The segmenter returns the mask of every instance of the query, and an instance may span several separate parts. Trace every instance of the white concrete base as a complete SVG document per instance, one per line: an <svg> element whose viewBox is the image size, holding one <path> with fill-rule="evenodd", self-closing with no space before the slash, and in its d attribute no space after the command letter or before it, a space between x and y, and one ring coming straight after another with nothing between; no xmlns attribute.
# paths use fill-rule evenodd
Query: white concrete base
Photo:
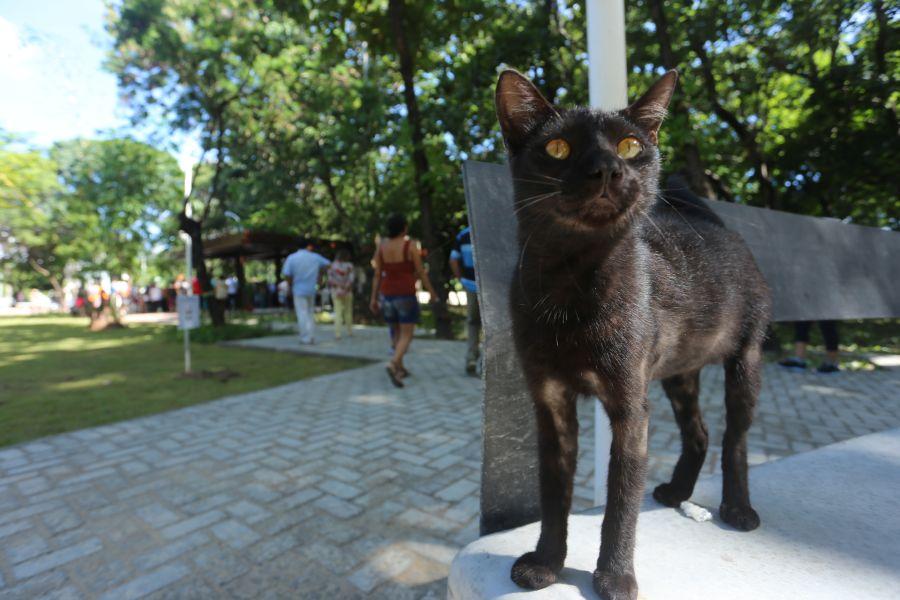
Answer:
<svg viewBox="0 0 900 600"><path fill-rule="evenodd" d="M716 519L700 524L674 509L664 508L648 497L639 520L635 570L642 600L861 600L900 599L900 428L851 440L750 469L751 497L763 523L759 529L750 533L736 531L718 521L721 478L707 478L699 482L692 501L711 510ZM516 556L533 549L540 531L537 523L479 539L462 550L453 561L448 583L448 595L451 600L489 599L522 600L597 598L590 585L599 547L601 512L593 511L569 518L569 553L560 582L540 591L524 591L511 582L509 573Z"/></svg>

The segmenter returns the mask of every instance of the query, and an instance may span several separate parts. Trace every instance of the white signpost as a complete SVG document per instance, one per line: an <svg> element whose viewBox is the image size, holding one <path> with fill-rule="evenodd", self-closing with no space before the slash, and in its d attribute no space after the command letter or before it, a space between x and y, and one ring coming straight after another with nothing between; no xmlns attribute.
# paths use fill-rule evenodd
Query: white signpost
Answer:
<svg viewBox="0 0 900 600"><path fill-rule="evenodd" d="M586 4L587 12L587 35L589 62L589 96L591 105L607 111L619 110L627 106L627 79L624 0L588 0ZM595 402L595 461L594 484L594 506L606 504L606 488L610 448L612 440L609 420L600 402Z"/></svg>

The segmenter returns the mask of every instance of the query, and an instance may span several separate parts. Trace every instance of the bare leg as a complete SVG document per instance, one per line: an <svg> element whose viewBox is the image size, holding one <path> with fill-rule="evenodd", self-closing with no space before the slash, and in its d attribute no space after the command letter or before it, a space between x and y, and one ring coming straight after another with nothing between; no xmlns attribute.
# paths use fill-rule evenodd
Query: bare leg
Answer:
<svg viewBox="0 0 900 600"><path fill-rule="evenodd" d="M576 395L567 386L556 380L547 378L537 379L529 383L534 402L538 428L539 472L542 521L540 537L535 551L524 554L514 564L511 574L512 580L521 587L532 589L541 589L555 582L566 557L567 518L570 510L577 455L577 438Z"/></svg>
<svg viewBox="0 0 900 600"><path fill-rule="evenodd" d="M403 360L412 341L415 327L415 323L399 323L395 342L396 342L394 355L391 362L396 367L403 368Z"/></svg>
<svg viewBox="0 0 900 600"><path fill-rule="evenodd" d="M653 496L659 502L667 506L676 507L682 502L690 498L705 458L708 445L708 431L703 421L699 406L699 371L675 376L662 380L662 385L672 405L676 420L680 428L682 443L682 451L670 482L658 486L654 491Z"/></svg>
<svg viewBox="0 0 900 600"><path fill-rule="evenodd" d="M341 339L341 329L343 325L343 318L344 314L343 305L343 298L335 296L333 298L333 309L334 319L333 323L335 339Z"/></svg>
<svg viewBox="0 0 900 600"><path fill-rule="evenodd" d="M743 349L739 355L725 361L726 411L726 429L723 442L722 466L723 474L723 496L719 511L722 520L738 529L748 531L757 528L760 523L759 516L751 506L749 494L747 454L747 432L751 424L761 382L761 353L758 345L753 345L748 348Z"/></svg>
<svg viewBox="0 0 900 600"><path fill-rule="evenodd" d="M349 295L345 297L345 307L344 318L347 329L347 335L352 337L353 333L353 295Z"/></svg>
<svg viewBox="0 0 900 600"><path fill-rule="evenodd" d="M593 582L594 589L603 600L636 600L638 590L634 572L633 559L637 521L642 498L647 467L647 437L649 421L649 410L644 389L643 396L624 397L621 407L605 403L612 427L613 439L610 457L607 504L601 531L601 547Z"/></svg>

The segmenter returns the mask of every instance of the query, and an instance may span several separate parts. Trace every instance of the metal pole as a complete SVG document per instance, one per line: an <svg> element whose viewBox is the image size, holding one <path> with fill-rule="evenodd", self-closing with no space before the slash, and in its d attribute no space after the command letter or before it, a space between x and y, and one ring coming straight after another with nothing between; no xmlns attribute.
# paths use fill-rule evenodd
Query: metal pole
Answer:
<svg viewBox="0 0 900 600"><path fill-rule="evenodd" d="M185 250L186 271L187 296L193 296L192 273L192 239L189 235L185 235ZM192 175L193 171L190 164L186 164L184 171L184 182L185 214L188 218L192 218L192 206L190 200L190 195L192 187ZM190 328L186 327L183 329L184 339L184 352L185 374L191 374Z"/></svg>
<svg viewBox="0 0 900 600"><path fill-rule="evenodd" d="M605 110L618 110L627 107L627 68L626 61L624 0L586 0L587 18L587 35L589 62L589 94L591 106ZM595 450L594 505L599 506L606 503L607 483L610 448L612 440L610 424L604 409L598 400L595 404Z"/></svg>

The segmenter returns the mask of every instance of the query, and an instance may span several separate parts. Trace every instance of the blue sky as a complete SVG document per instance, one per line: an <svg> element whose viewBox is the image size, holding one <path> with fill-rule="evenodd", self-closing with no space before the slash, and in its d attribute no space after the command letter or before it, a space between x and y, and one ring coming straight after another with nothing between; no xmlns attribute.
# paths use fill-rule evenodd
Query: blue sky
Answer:
<svg viewBox="0 0 900 600"><path fill-rule="evenodd" d="M105 0L0 0L0 129L23 137L27 145L46 148L56 141L80 137L92 138L127 135L150 142L149 130L135 130L129 125L129 109L119 101L115 77L101 67L112 40L104 28ZM166 146L165 151L176 147L179 160L196 161L201 152L195 136L181 132L157 132L155 138Z"/></svg>
<svg viewBox="0 0 900 600"><path fill-rule="evenodd" d="M128 127L127 109L119 105L115 78L101 68L105 50L112 42L103 28L105 9L103 0L52 0L48 1L0 0L0 128L26 137L27 143L45 147L55 141L81 136L95 138L100 131Z"/></svg>

